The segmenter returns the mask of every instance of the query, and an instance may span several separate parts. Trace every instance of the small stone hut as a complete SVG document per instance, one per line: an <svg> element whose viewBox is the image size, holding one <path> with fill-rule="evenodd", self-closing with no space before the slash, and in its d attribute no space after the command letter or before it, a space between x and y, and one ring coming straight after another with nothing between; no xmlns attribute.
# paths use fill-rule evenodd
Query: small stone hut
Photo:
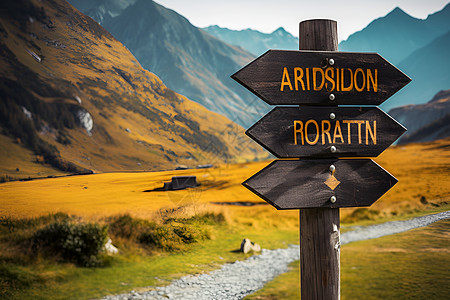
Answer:
<svg viewBox="0 0 450 300"><path fill-rule="evenodd" d="M163 190L179 190L192 187L196 187L200 185L196 182L196 176L173 176L171 182L165 182L164 185Z"/></svg>

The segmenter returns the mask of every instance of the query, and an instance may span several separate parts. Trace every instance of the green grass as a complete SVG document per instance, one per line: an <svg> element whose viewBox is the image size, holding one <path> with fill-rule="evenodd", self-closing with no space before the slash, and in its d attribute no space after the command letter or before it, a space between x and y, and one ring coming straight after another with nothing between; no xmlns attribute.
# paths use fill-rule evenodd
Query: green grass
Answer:
<svg viewBox="0 0 450 300"><path fill-rule="evenodd" d="M85 268L66 263L58 263L46 258L40 257L27 263L22 264L16 259L7 259L6 256L0 257L0 290L0 298L13 299L88 299L135 290L144 289L149 286L157 286L169 284L171 280L185 275L206 272L219 268L223 264L248 258L251 254L243 254L237 251L243 238L247 237L257 242L264 248L271 249L285 247L291 243L298 243L298 229L292 228L285 230L268 226L264 228L251 226L239 223L228 224L224 222L214 225L207 221L211 218L194 218L183 220L178 219L177 222L185 222L185 226L203 224L201 228L209 230L210 238L199 243L186 245L186 251L167 252L138 247L132 243L122 241L122 253L106 262L106 267L100 268ZM32 221L33 224L41 222Z"/></svg>
<svg viewBox="0 0 450 300"><path fill-rule="evenodd" d="M162 220L149 221L116 217L103 219L110 227L110 234L115 244L121 251L120 255L107 258L103 268L83 268L70 263L63 263L44 256L38 256L32 259L21 248L20 239L32 236L33 231L51 222L69 217L63 214L19 221L4 219L0 232L0 299L89 299L136 290L144 290L150 287L168 284L172 280L188 274L197 274L220 268L221 264L247 259L251 254L238 253L240 242L246 237L260 244L262 248L271 249L286 247L290 244L298 244L297 214L274 211L265 207L232 209L230 215L213 212L184 218L174 215L164 216ZM414 294L419 299L436 299L450 292L445 281L450 275L446 268L449 264L449 249L448 236L450 221L442 221L428 227L378 239L353 243L342 246L341 257L342 299L403 299L410 299ZM165 251L146 244L140 244L138 238L141 233L156 226L193 227L193 232L207 232L207 238L202 237L196 242L186 244L174 251ZM247 299L299 299L299 261L290 264L290 272L283 274ZM443 211L445 206L423 212L416 212L412 215L394 217L402 219ZM379 218L347 224L354 225L388 221L392 219ZM120 226L113 228L114 220Z"/></svg>
<svg viewBox="0 0 450 300"><path fill-rule="evenodd" d="M383 214L375 214L370 212L371 208L363 208L367 212L364 214L356 214L359 216L356 218L347 218L341 219L341 232L349 231L347 230L354 226L368 226L387 222L408 220L414 218L432 214L436 214L450 210L450 203L442 203L437 206L425 206L421 209L406 209L400 212L395 215L389 214L385 215Z"/></svg>
<svg viewBox="0 0 450 300"><path fill-rule="evenodd" d="M415 229L407 232L366 241L354 242L341 247L341 299L363 299L367 300L374 299L448 299L450 292L450 257L449 253L450 249L449 237L450 227L450 220L442 220L427 227ZM299 262L297 261L290 265L290 271L279 276L259 291L244 299L300 299L300 285Z"/></svg>

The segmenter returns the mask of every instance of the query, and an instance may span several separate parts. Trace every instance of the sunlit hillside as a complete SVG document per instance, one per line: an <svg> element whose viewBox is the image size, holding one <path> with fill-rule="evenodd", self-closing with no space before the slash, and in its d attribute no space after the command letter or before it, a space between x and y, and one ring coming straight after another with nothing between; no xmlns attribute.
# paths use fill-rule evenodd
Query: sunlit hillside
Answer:
<svg viewBox="0 0 450 300"><path fill-rule="evenodd" d="M97 172L107 171L172 169L181 164L191 166L250 160L261 154L260 148L244 137L243 129L224 117L210 111L167 88L158 77L143 68L126 48L93 20L81 14L69 4L61 0L50 1L23 0L19 1L3 1L0 5L0 116L1 152L9 154L0 158L0 175L16 178L31 177L89 170Z"/></svg>

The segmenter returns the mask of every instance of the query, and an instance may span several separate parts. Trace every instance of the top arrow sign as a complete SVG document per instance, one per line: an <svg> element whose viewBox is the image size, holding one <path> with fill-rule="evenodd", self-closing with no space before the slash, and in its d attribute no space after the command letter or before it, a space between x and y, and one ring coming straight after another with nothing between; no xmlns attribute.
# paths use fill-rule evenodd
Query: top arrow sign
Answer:
<svg viewBox="0 0 450 300"><path fill-rule="evenodd" d="M274 105L299 105L303 104L318 105L379 105L411 81L411 79L379 55L375 53L328 52L316 51L301 51L269 50L239 71L235 73L231 77L269 104Z"/></svg>

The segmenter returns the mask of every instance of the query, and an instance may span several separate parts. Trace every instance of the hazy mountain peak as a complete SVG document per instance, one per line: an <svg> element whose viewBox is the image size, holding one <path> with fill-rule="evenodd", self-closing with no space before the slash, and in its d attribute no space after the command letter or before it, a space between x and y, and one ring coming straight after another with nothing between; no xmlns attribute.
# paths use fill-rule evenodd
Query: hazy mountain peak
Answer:
<svg viewBox="0 0 450 300"><path fill-rule="evenodd" d="M222 28L216 25L203 28L203 30L227 43L238 46L255 55L256 56L265 52L269 49L280 49L293 50L298 49L298 39L288 32L282 27L280 27L271 33L263 33L254 29L234 30L226 28Z"/></svg>
<svg viewBox="0 0 450 300"><path fill-rule="evenodd" d="M450 136L450 90L442 90L435 95L429 102L417 105L407 105L395 108L389 111L389 114L398 121L408 128L407 133L397 142L400 144L415 142L426 142L438 139L446 138Z"/></svg>
<svg viewBox="0 0 450 300"><path fill-rule="evenodd" d="M393 16L405 15L409 15L406 12L399 7L397 7L399 6L395 7L392 11L387 14Z"/></svg>
<svg viewBox="0 0 450 300"><path fill-rule="evenodd" d="M292 34L291 34L284 29L283 27L280 27L271 33L274 35L285 36L292 36Z"/></svg>
<svg viewBox="0 0 450 300"><path fill-rule="evenodd" d="M96 1L88 0L79 0L73 1L69 0L69 2L81 11L83 11L88 15L95 19L101 24L106 20L117 16L124 10L129 6L134 4L138 0L100 0Z"/></svg>
<svg viewBox="0 0 450 300"><path fill-rule="evenodd" d="M429 25L441 30L441 34L445 33L446 31L450 30L450 4L449 2L442 10L432 14L428 15L427 19L424 21Z"/></svg>
<svg viewBox="0 0 450 300"><path fill-rule="evenodd" d="M426 20L432 19L436 17L445 16L450 16L450 3L448 3L443 9L439 11L432 14L429 14Z"/></svg>
<svg viewBox="0 0 450 300"><path fill-rule="evenodd" d="M449 102L450 100L450 90L442 90L436 94L428 103L439 102Z"/></svg>
<svg viewBox="0 0 450 300"><path fill-rule="evenodd" d="M383 23L390 22L401 25L400 23L406 24L406 22L412 22L423 21L410 15L403 10L399 7L396 7L385 16L381 18L375 20L371 23L379 22L381 20Z"/></svg>

